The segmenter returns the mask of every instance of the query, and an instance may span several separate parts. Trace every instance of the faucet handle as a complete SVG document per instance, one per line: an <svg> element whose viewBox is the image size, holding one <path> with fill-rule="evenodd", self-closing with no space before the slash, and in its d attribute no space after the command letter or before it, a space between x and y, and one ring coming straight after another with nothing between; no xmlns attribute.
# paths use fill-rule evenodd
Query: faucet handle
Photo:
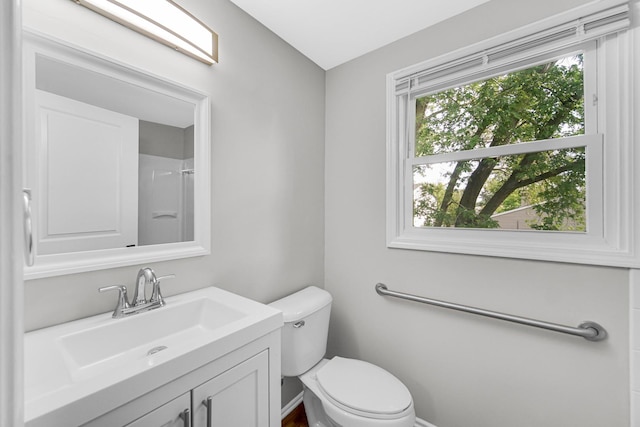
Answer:
<svg viewBox="0 0 640 427"><path fill-rule="evenodd" d="M130 306L127 295L127 288L123 285L113 285L99 288L98 291L101 293L108 291L116 290L119 291L119 295L117 304L113 312L112 317L114 318L118 318L123 316L123 310L131 307Z"/></svg>
<svg viewBox="0 0 640 427"><path fill-rule="evenodd" d="M161 307L165 304L164 300L162 296L160 286L160 282L165 279L171 279L176 277L175 274L163 275L165 276L156 277L155 281L153 281L153 285L152 294L150 299L150 303L158 303Z"/></svg>

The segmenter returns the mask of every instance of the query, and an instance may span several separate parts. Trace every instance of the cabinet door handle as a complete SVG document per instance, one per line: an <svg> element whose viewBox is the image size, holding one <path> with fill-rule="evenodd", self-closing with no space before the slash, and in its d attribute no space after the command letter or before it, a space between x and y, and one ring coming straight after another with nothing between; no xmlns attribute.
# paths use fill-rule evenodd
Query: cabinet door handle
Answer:
<svg viewBox="0 0 640 427"><path fill-rule="evenodd" d="M31 189L23 189L23 201L24 235L24 250L25 264L28 266L33 266L34 262L33 239L31 209Z"/></svg>
<svg viewBox="0 0 640 427"><path fill-rule="evenodd" d="M181 413L179 417L183 420L183 426L186 427L191 427L191 423L190 410L187 408Z"/></svg>
<svg viewBox="0 0 640 427"><path fill-rule="evenodd" d="M203 400L202 403L206 408L206 415L207 413L206 422L206 427L212 427L212 396L210 396Z"/></svg>

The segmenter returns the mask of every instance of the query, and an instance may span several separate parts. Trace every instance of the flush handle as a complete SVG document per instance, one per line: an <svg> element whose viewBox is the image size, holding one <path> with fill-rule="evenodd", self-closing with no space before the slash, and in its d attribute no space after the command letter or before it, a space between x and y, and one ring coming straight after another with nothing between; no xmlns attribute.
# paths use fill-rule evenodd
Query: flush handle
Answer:
<svg viewBox="0 0 640 427"><path fill-rule="evenodd" d="M293 327L297 329L302 327L305 326L305 321L303 320L301 321L295 322L293 325Z"/></svg>

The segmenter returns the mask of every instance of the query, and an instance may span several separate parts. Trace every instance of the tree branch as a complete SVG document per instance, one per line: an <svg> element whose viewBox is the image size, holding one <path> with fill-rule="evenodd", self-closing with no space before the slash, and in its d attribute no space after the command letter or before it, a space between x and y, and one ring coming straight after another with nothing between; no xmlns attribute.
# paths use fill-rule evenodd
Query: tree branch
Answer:
<svg viewBox="0 0 640 427"><path fill-rule="evenodd" d="M517 180L517 174L521 171L520 167L516 168L509 178L505 182L494 194L481 210L479 215L482 216L490 217L504 201L504 200L516 190L523 187L551 178L574 169L578 161L563 165L551 170L538 175L534 177L522 180Z"/></svg>

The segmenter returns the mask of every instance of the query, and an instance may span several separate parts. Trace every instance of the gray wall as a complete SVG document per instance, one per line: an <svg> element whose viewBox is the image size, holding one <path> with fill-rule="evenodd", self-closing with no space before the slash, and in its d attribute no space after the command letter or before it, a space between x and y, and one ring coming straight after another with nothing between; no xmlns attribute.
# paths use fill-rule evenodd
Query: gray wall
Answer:
<svg viewBox="0 0 640 427"><path fill-rule="evenodd" d="M403 380L413 394L418 416L440 427L627 427L629 423L629 383L628 270L620 269L391 249L385 246L385 78L388 73L468 45L583 3L579 0L553 0L535 1L494 0L469 12L328 71L326 109L325 288L334 295L330 341L330 353L359 358L384 366ZM380 297L373 291L376 282L385 282L391 289L574 326L586 319L601 322L611 334L607 341L592 344L583 339L404 301Z"/></svg>
<svg viewBox="0 0 640 427"><path fill-rule="evenodd" d="M68 0L24 0L23 5L24 25L53 36L209 94L211 99L212 203L212 255L150 265L160 274L176 273L177 278L162 285L165 296L214 285L263 302L274 300L294 291L306 284L323 284L324 212L324 71L274 35L227 0L184 0L179 3L214 29L220 35L220 65L207 66L136 33ZM29 330L112 310L116 297L97 293L97 287L120 283L132 286L139 266L29 281L25 285L25 327Z"/></svg>
<svg viewBox="0 0 640 427"><path fill-rule="evenodd" d="M183 160L193 156L193 126L184 129L177 127L141 120L139 120L139 153L144 154ZM190 139L186 139L190 136ZM185 154L190 153L190 155Z"/></svg>

